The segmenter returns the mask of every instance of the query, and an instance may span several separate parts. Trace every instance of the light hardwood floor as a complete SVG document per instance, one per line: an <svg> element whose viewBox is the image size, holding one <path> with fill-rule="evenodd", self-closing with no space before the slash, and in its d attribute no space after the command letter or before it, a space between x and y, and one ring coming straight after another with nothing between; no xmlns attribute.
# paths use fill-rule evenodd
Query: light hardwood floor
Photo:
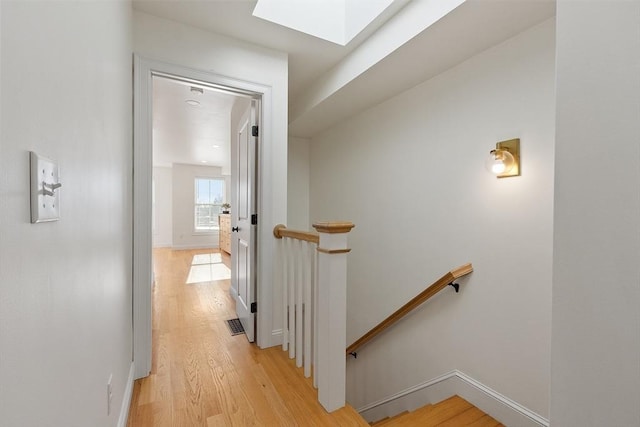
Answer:
<svg viewBox="0 0 640 427"><path fill-rule="evenodd" d="M154 255L156 284L153 294L153 358L151 375L135 382L128 423L129 427L250 426L369 426L350 406L329 414L317 403L317 392L280 347L261 350L247 341L245 335L231 336L225 321L235 317L235 303L229 294L230 280L224 280L193 284L185 284L194 255L213 252L209 250L174 251L169 249L156 249ZM222 253L222 260L227 266L230 262L228 255Z"/></svg>

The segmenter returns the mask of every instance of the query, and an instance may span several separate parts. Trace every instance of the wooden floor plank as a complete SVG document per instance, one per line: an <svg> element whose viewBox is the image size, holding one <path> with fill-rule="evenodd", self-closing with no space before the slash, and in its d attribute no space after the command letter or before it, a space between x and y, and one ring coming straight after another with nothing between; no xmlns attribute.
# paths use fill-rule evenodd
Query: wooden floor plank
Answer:
<svg viewBox="0 0 640 427"><path fill-rule="evenodd" d="M135 381L128 423L129 427L305 426L369 426L350 406L328 414L317 401L317 391L312 387L311 379L305 379L302 373L280 348L261 350L247 341L245 335L231 336L225 321L235 317L235 301L229 293L230 281L226 280L193 284L186 283L193 257L212 250L195 250L175 251L166 248L154 250L154 271L156 282L153 291L152 327L153 353L151 376ZM221 260L230 267L229 256L223 253Z"/></svg>

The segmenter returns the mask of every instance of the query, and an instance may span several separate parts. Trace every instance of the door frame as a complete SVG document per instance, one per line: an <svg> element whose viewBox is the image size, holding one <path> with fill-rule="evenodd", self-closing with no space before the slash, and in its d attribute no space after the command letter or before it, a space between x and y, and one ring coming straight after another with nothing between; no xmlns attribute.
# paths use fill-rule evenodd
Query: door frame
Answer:
<svg viewBox="0 0 640 427"><path fill-rule="evenodd" d="M271 134L272 98L271 87L256 83L150 59L134 54L133 87L133 238L133 267L132 286L133 334L132 357L134 365L134 379L146 377L151 370L152 334L152 289L153 283L152 260L152 140L152 80L154 76L173 78L189 82L202 83L228 91L261 99L262 113L259 150L257 160L257 205L258 219L271 216L262 214L268 209L268 198L263 198L270 188L271 165L265 158L271 145ZM258 242L256 249L256 267L255 272L257 292L256 298L261 303L257 315L257 345L262 348L272 346L272 316L273 284L270 273L273 262L272 251L262 249L269 247ZM263 235L264 221L262 227L257 230L257 240Z"/></svg>

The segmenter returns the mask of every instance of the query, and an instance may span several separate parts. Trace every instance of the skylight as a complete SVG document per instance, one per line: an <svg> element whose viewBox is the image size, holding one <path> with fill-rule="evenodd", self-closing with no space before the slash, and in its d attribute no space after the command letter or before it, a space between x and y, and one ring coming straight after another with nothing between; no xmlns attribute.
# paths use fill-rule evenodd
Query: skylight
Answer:
<svg viewBox="0 0 640 427"><path fill-rule="evenodd" d="M254 16L343 46L347 44L378 17L388 7L392 4L395 0L258 0L253 12Z"/></svg>

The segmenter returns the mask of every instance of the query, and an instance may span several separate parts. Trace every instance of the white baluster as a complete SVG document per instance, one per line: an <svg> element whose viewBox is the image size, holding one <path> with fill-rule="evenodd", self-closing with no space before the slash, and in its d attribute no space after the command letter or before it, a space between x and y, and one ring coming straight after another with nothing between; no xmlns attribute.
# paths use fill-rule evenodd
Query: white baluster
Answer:
<svg viewBox="0 0 640 427"><path fill-rule="evenodd" d="M289 255L289 270L288 274L289 280L289 296L288 300L289 308L288 318L289 328L289 358L294 358L295 356L296 335L295 312L295 260L293 244L293 239L286 237Z"/></svg>
<svg viewBox="0 0 640 427"><path fill-rule="evenodd" d="M281 262L281 277L283 302L282 330L282 347L283 351L288 351L288 284L288 253L286 245L286 239L280 239L280 244L278 245Z"/></svg>
<svg viewBox="0 0 640 427"><path fill-rule="evenodd" d="M305 242L303 246L303 274L304 296L304 375L308 378L311 374L311 360L312 356L311 351L311 342L312 338L311 333L312 306L311 289L312 289L311 282L312 260L311 255L312 243Z"/></svg>
<svg viewBox="0 0 640 427"><path fill-rule="evenodd" d="M302 255L302 246L303 242L300 240L296 240L295 250L296 258L296 274L295 278L296 284L296 367L302 367L303 357L303 308L303 280L304 258Z"/></svg>
<svg viewBox="0 0 640 427"><path fill-rule="evenodd" d="M317 390L318 386L319 367L318 369L318 290L319 286L318 273L318 258L319 254L316 244L315 249L316 249L312 255L313 271L313 299L312 303L313 307L313 350L312 348L313 356L313 385Z"/></svg>

